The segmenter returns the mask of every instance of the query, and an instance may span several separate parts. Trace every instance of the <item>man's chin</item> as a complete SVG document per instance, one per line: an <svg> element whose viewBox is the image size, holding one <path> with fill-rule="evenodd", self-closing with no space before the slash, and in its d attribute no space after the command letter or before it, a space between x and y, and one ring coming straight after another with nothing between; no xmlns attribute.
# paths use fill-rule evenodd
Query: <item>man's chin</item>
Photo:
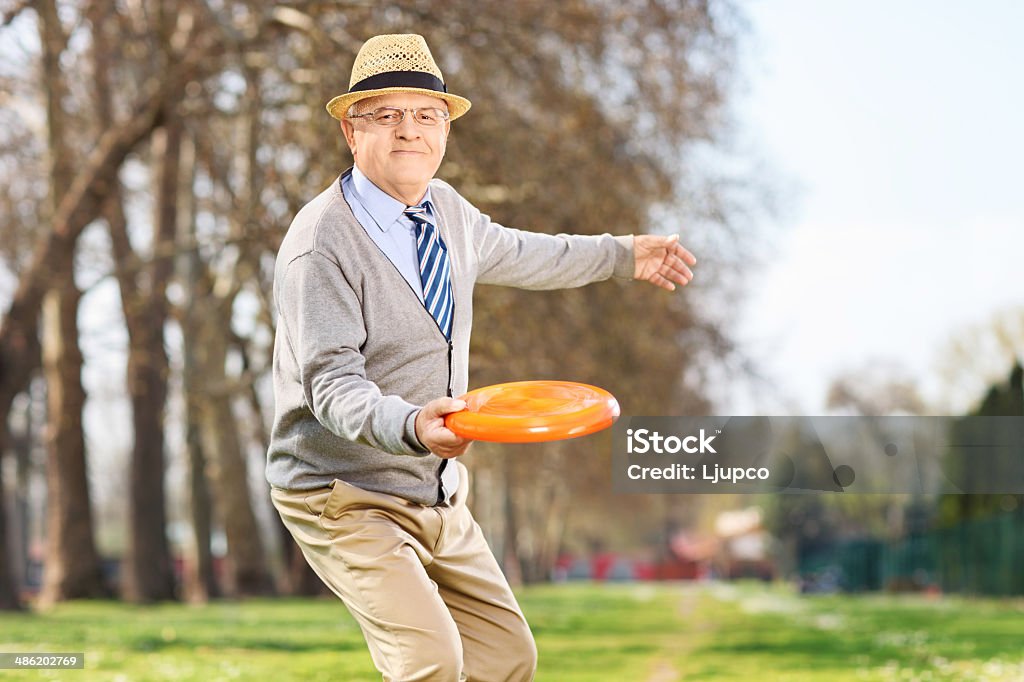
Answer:
<svg viewBox="0 0 1024 682"><path fill-rule="evenodd" d="M396 184L409 185L415 185L427 182L434 176L436 169L424 164L420 163L418 164L403 164L392 173L391 176Z"/></svg>

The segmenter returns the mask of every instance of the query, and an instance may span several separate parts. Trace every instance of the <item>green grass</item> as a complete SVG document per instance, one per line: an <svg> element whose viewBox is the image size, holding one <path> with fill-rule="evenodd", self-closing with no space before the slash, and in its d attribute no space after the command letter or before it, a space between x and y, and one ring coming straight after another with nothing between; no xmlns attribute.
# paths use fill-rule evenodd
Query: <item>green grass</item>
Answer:
<svg viewBox="0 0 1024 682"><path fill-rule="evenodd" d="M800 597L785 588L754 585L572 585L525 588L518 594L536 635L540 656L539 682L670 682L680 680L1024 680L1024 602L889 596L846 597L842 596ZM46 614L0 614L0 651L85 651L86 671L0 671L0 679L123 680L378 680L356 624L335 600L256 600L197 607L182 605L134 607L116 603L84 602L65 604Z"/></svg>

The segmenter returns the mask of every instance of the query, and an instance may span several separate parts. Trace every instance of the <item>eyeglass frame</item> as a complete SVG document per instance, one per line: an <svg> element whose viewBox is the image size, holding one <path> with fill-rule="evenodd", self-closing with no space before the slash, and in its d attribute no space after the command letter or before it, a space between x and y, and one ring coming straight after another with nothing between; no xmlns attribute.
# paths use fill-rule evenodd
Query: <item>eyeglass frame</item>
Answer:
<svg viewBox="0 0 1024 682"><path fill-rule="evenodd" d="M450 113L447 111L436 106L430 106L411 108L403 108L391 106L384 106L376 108L372 111L352 116L346 116L347 119L362 119L375 116L380 110L389 110L401 112L401 116L397 122L392 124L383 123L379 123L371 118L368 120L374 125L385 127L396 127L402 124L406 117L406 112L414 112L413 120L416 125L428 128L433 128L450 120ZM416 119L416 112L427 109L434 110L441 113L440 119L437 124L425 124Z"/></svg>

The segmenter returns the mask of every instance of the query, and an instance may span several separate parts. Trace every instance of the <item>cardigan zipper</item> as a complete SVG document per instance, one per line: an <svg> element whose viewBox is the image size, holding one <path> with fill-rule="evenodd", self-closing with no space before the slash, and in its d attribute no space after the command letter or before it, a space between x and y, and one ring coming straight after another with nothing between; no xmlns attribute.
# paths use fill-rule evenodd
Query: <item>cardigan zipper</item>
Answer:
<svg viewBox="0 0 1024 682"><path fill-rule="evenodd" d="M447 342L448 350L448 377L447 396L451 398L453 394L453 344L450 340Z"/></svg>
<svg viewBox="0 0 1024 682"><path fill-rule="evenodd" d="M453 342L449 339L447 343L448 377L446 395L450 398L454 397L453 394ZM437 504L444 502L445 496L445 491L443 486L442 477L443 472L449 463L449 459L443 459L438 469L438 495ZM452 328L454 331L454 296L453 294L452 309Z"/></svg>

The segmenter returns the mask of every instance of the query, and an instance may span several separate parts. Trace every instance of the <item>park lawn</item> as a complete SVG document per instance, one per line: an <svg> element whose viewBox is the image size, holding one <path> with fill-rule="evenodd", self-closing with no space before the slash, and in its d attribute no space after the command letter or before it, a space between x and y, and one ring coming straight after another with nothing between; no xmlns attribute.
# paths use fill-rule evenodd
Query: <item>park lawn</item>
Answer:
<svg viewBox="0 0 1024 682"><path fill-rule="evenodd" d="M539 682L669 682L676 680L1020 680L1024 679L1024 601L880 596L797 596L789 588L744 584L572 584L536 586L519 591L520 599L533 628L540 653ZM85 651L86 671L0 671L0 679L123 680L378 680L358 629L341 604L333 599L307 600L283 599L221 602L204 607L170 604L140 608L112 602L79 602L61 605L47 614L0 614L0 651Z"/></svg>
<svg viewBox="0 0 1024 682"><path fill-rule="evenodd" d="M841 595L802 597L789 590L721 584L683 595L684 606L691 599L694 625L700 630L691 649L674 660L683 680L786 680L797 682L816 680L960 680L1024 681L1024 599L1005 600L926 597L915 595Z"/></svg>

